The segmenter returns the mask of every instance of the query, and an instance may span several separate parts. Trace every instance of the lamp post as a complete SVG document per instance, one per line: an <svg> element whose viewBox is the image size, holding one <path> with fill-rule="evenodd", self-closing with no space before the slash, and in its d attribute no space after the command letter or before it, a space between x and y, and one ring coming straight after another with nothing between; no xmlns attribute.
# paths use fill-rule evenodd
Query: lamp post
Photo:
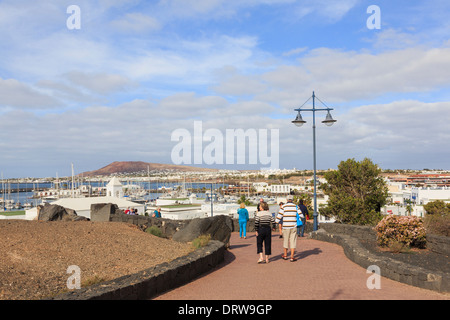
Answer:
<svg viewBox="0 0 450 320"><path fill-rule="evenodd" d="M213 183L211 183L211 187L210 191L211 189L211 195L210 193L211 199L210 199L211 201L211 217L213 217Z"/></svg>
<svg viewBox="0 0 450 320"><path fill-rule="evenodd" d="M322 104L326 105L318 99L313 91L312 97L312 101L313 107L312 109L302 109L302 107L294 110L298 112L296 119L292 122L298 127L302 126L307 122L302 118L301 113L303 111L311 111L313 114L313 155L314 177L314 199L313 230L316 231L318 230L318 224L317 201L317 192L316 187L317 189L316 166L316 134L315 115L316 111L327 111L327 115L325 120L321 122L328 126L331 126L337 121L332 118L330 111L334 109L328 107L324 108L316 108L315 103L316 97ZM305 105L311 98L310 98L302 105Z"/></svg>

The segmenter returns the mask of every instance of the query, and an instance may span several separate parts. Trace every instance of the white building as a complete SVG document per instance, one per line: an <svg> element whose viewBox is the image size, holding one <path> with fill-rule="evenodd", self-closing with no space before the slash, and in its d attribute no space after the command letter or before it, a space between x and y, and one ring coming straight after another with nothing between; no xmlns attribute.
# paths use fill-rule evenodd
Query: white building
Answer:
<svg viewBox="0 0 450 320"><path fill-rule="evenodd" d="M445 202L450 202L450 187L431 188L411 188L411 200L417 204L425 205L430 202L437 200L441 200Z"/></svg>
<svg viewBox="0 0 450 320"><path fill-rule="evenodd" d="M253 187L258 193L267 191L268 189L268 183L264 182L255 182L257 183L253 183Z"/></svg>
<svg viewBox="0 0 450 320"><path fill-rule="evenodd" d="M408 212L408 210L407 206L395 205L386 205L388 206L384 206L381 210L381 213L385 215L407 216L412 215L410 216L424 217L425 215L425 211L422 205L412 205L411 208L411 212Z"/></svg>
<svg viewBox="0 0 450 320"><path fill-rule="evenodd" d="M122 198L110 197L98 197L76 198L63 198L58 200L51 203L53 205L58 205L68 209L72 209L76 212L78 216L82 216L91 219L91 214L90 210L92 204L107 203L111 203L117 205L119 209L125 210L128 208L133 208L137 209L139 215L143 215L145 212L144 205L136 203L126 200ZM37 217L37 209L36 207L26 211L26 220L32 220Z"/></svg>
<svg viewBox="0 0 450 320"><path fill-rule="evenodd" d="M291 190L291 186L289 185L272 185L268 186L268 191L272 192L270 193L283 194L289 194Z"/></svg>
<svg viewBox="0 0 450 320"><path fill-rule="evenodd" d="M402 183L392 183L392 182L388 184L388 189L389 195L393 204L401 205L405 205L405 200L412 200L411 193L411 189L404 184Z"/></svg>
<svg viewBox="0 0 450 320"><path fill-rule="evenodd" d="M113 177L106 187L106 194L108 197L123 198L124 195L123 186L120 182L116 177Z"/></svg>
<svg viewBox="0 0 450 320"><path fill-rule="evenodd" d="M116 204L119 209L125 210L128 208L132 208L137 209L139 215L143 215L145 212L145 205L129 201L124 199L123 194L122 185L115 176L109 183L106 188L107 190L107 196L103 197L70 198L63 198L53 202L50 204L59 205L65 208L74 210L78 216L82 216L91 219L90 209L92 204L109 203ZM37 207L26 210L26 220L34 220L37 216Z"/></svg>

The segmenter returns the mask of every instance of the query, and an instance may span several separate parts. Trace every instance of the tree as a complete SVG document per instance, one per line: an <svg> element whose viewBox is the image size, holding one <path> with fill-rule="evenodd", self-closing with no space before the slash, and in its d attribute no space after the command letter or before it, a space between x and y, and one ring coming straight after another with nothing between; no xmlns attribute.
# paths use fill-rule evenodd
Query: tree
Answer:
<svg viewBox="0 0 450 320"><path fill-rule="evenodd" d="M312 199L311 195L306 193L301 193L300 195L296 196L294 196L294 203L298 204L300 200L303 200L305 206L307 207L309 215L312 216L313 212Z"/></svg>
<svg viewBox="0 0 450 320"><path fill-rule="evenodd" d="M247 206L251 205L251 203L249 199L246 199L245 195L241 195L240 199L237 200L238 205L239 204L243 203Z"/></svg>
<svg viewBox="0 0 450 320"><path fill-rule="evenodd" d="M423 206L427 214L434 215L442 215L440 216L450 215L450 204L446 204L444 201L440 200L436 200L430 202Z"/></svg>
<svg viewBox="0 0 450 320"><path fill-rule="evenodd" d="M381 207L385 205L388 197L388 189L385 181L380 175L381 169L369 159L367 158L358 163L355 159L349 159L340 163L337 171L326 172L324 176L327 182L320 187L329 198L327 206L321 208L320 213L325 216L333 217L338 221L342 223L365 225L375 225L382 217L381 212Z"/></svg>

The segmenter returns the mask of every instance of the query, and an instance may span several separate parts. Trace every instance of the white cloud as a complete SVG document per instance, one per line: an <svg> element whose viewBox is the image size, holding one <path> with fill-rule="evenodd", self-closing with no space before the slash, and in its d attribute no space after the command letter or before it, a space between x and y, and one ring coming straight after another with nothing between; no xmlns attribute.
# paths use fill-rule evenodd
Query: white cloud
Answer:
<svg viewBox="0 0 450 320"><path fill-rule="evenodd" d="M445 163L448 152L448 142L450 138L450 132L447 128L447 120L450 116L450 102L427 103L414 100L405 100L379 105L367 105L352 109L350 112L334 116L338 121L333 127L320 130L332 130L334 135L322 134L328 138L328 145L322 147L349 159L351 154L359 157L366 156L372 158L384 168L393 168L394 163L397 168L415 168L422 169L424 161L434 168L441 168L446 167Z"/></svg>
<svg viewBox="0 0 450 320"><path fill-rule="evenodd" d="M340 20L353 8L359 3L359 0L328 1L326 0L306 0L302 1L297 1L298 5L296 9L293 11L297 19L301 19L309 15L313 14L324 19L329 23L334 23Z"/></svg>
<svg viewBox="0 0 450 320"><path fill-rule="evenodd" d="M130 87L138 85L134 83L129 79L123 76L117 74L95 73L88 73L76 71L71 71L65 75L72 83L84 89L94 93L103 94L118 92L122 91Z"/></svg>
<svg viewBox="0 0 450 320"><path fill-rule="evenodd" d="M111 26L116 30L121 33L147 33L159 30L161 28L161 24L158 20L153 17L139 13L126 13L122 18L115 20L111 22Z"/></svg>
<svg viewBox="0 0 450 320"><path fill-rule="evenodd" d="M395 49L395 50L417 46L420 40L417 34L412 34L404 32L390 28L386 28L375 34L375 38L371 40L367 40L368 42L372 42L375 49L382 50L390 50Z"/></svg>
<svg viewBox="0 0 450 320"><path fill-rule="evenodd" d="M235 68L228 68L226 67L216 73L219 80L220 84L213 87L213 88L217 93L226 95L235 96L247 96L251 95L260 94L266 91L267 87L261 80L258 76L252 75L243 75L238 73Z"/></svg>
<svg viewBox="0 0 450 320"><path fill-rule="evenodd" d="M205 128L278 128L280 132L281 165L310 168L312 163L312 138L311 121L300 130L291 124L297 108L316 91L317 96L331 106L341 104L332 115L339 121L331 128L320 126L317 131L319 167L334 167L345 158L369 156L382 165L390 163L407 166L430 161L430 167L436 167L443 155L449 137L445 121L449 116L448 98L450 47L441 43L449 24L444 21L442 28L435 27L445 14L432 7L415 21L424 22L430 14L436 21L425 27L411 23L401 27L383 5L383 29L368 39L367 30L351 30L356 22L342 19L356 19L351 10L362 7L359 0L334 1L314 0L217 0L105 1L79 1L82 17L80 31L71 31L66 28L66 4L56 0L43 3L5 0L0 3L0 71L0 148L9 160L2 156L0 165L14 167L18 160L31 162L34 168L50 166L49 154L60 163L105 161L123 158L168 163L171 149L170 133L177 128L191 129L194 119L203 121ZM286 23L300 27L304 21L318 23L317 34L294 37L286 32ZM311 37L327 39L330 24L342 33L342 39L333 39L333 47L319 49ZM366 12L361 10L361 28L365 27ZM420 158L424 150L431 156L431 160ZM410 16L403 14L400 19L408 20Z"/></svg>
<svg viewBox="0 0 450 320"><path fill-rule="evenodd" d="M299 54L304 52L309 49L306 47L303 47L299 48L293 49L287 52L283 53L283 56L287 56L286 57Z"/></svg>
<svg viewBox="0 0 450 320"><path fill-rule="evenodd" d="M52 97L45 94L26 84L22 83L17 80L13 79L0 79L0 106L5 106L22 108L33 109L41 109L54 108L61 105L58 101Z"/></svg>
<svg viewBox="0 0 450 320"><path fill-rule="evenodd" d="M217 9L222 6L225 1L223 0L161 0L159 4L161 6L169 7L172 13L176 15L190 16L199 14L203 15Z"/></svg>
<svg viewBox="0 0 450 320"><path fill-rule="evenodd" d="M234 70L221 73L219 83L213 88L220 93L242 95L246 92L254 94L256 99L292 107L304 102L314 90L320 92L319 96L326 97L326 101L342 102L360 99L371 99L391 93L402 94L422 92L431 92L450 85L447 71L450 65L450 48L431 48L415 47L372 54L364 50L359 52L322 48L311 50L298 59L296 64L277 64L272 70L250 75L238 73Z"/></svg>
<svg viewBox="0 0 450 320"><path fill-rule="evenodd" d="M182 40L169 42L162 44L158 42L155 44L156 48L151 47L134 52L130 50L123 52L122 59L114 64L122 73L133 79L144 80L151 80L157 77L166 81L177 83L200 84L204 85L211 82L211 75L214 71L229 65L234 66L243 70L252 67L252 59L256 49L257 42L255 38L251 37L240 37L219 36L195 41ZM161 45L167 49L160 49Z"/></svg>

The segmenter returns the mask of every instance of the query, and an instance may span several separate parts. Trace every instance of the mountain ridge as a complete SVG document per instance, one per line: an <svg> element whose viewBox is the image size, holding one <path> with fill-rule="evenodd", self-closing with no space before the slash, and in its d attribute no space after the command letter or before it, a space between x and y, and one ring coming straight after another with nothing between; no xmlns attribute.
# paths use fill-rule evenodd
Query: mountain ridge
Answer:
<svg viewBox="0 0 450 320"><path fill-rule="evenodd" d="M98 176L106 176L116 174L130 174L151 171L156 170L161 171L168 170L172 171L189 172L212 172L219 171L216 169L200 168L188 166L168 164L152 163L140 161L115 161L99 169L85 172L78 174L85 177Z"/></svg>

